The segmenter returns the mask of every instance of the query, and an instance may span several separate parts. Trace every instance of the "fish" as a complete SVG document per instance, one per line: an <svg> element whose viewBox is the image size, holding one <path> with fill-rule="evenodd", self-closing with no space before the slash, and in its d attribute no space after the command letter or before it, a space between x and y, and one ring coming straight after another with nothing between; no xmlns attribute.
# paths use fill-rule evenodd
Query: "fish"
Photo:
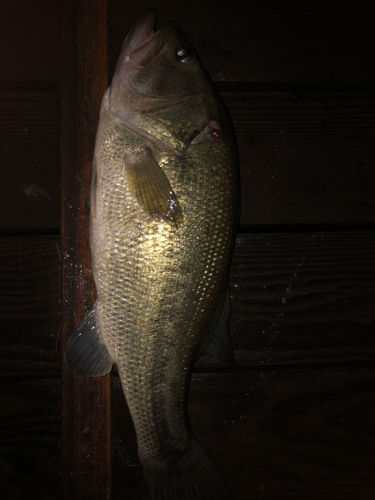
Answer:
<svg viewBox="0 0 375 500"><path fill-rule="evenodd" d="M174 21L156 31L158 11L152 8L140 18L124 41L111 83L102 100L95 145L90 202L90 246L97 299L93 307L70 338L65 353L66 367L80 376L95 377L110 373L115 363L136 432L139 458L150 497L155 500L231 500L233 496L218 469L197 441L190 426L187 406L189 385L194 363L204 354L211 354L230 366L234 366L234 355L229 333L230 310L229 273L239 217L239 170L236 140L230 116L215 86L181 28Z"/></svg>

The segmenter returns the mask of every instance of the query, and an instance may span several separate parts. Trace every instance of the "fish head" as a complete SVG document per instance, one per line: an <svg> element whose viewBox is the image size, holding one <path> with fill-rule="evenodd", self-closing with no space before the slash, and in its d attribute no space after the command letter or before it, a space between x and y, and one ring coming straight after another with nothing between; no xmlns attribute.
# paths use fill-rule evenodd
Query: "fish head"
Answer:
<svg viewBox="0 0 375 500"><path fill-rule="evenodd" d="M111 111L123 124L133 123L153 135L167 136L169 132L175 139L179 134L178 141L182 146L193 129L200 131L211 120L217 120L217 107L212 95L216 91L195 50L189 42L186 36L176 23L171 22L156 32L155 28L158 12L154 9L145 13L135 25L125 40L117 64L110 88L109 105ZM172 130L177 121L186 123L187 130ZM161 121L167 130L161 130ZM170 110L173 106L173 118ZM159 123L155 127L155 120Z"/></svg>

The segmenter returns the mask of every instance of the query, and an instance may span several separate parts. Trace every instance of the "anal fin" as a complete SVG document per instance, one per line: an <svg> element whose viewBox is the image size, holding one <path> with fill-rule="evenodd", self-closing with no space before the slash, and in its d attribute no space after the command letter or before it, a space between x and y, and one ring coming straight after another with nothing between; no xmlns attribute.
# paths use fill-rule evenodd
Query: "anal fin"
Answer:
<svg viewBox="0 0 375 500"><path fill-rule="evenodd" d="M68 371L73 371L78 375L88 377L94 377L106 375L111 371L114 361L107 348L100 333L96 318L96 309L97 303L95 303L92 309L85 317L69 339L65 352L65 360Z"/></svg>

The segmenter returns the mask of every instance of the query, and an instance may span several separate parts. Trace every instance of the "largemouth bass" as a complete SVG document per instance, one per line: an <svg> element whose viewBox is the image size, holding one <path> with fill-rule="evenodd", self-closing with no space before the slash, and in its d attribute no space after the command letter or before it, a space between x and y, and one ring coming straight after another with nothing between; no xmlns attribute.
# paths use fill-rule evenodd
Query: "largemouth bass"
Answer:
<svg viewBox="0 0 375 500"><path fill-rule="evenodd" d="M239 182L237 149L230 117L210 78L202 66L195 51L180 28L173 22L155 32L157 10L151 10L142 16L125 40L112 81L103 98L96 140L91 192L90 240L93 272L98 298L93 308L70 339L65 355L68 368L83 376L99 376L109 373L115 362L136 431L139 456L150 495L153 500L229 500L232 496L219 471L194 437L188 418L187 399L193 364L204 353L208 353L233 366L234 358L228 331L230 310L228 286L228 275L235 239L239 208Z"/></svg>

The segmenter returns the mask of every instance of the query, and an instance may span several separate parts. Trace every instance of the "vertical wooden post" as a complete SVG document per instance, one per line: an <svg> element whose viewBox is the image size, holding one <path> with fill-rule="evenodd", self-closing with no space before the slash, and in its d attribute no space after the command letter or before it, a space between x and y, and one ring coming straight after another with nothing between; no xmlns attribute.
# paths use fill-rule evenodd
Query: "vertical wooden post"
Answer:
<svg viewBox="0 0 375 500"><path fill-rule="evenodd" d="M100 103L108 83L107 30L107 0L62 0L61 5L61 101L62 215L62 342L64 350L69 337L95 301L95 290L91 273L89 243L89 199L92 157ZM110 376L91 379L78 377L65 371L64 365L62 379L63 449L63 500L103 499L110 499L111 472L110 425Z"/></svg>

